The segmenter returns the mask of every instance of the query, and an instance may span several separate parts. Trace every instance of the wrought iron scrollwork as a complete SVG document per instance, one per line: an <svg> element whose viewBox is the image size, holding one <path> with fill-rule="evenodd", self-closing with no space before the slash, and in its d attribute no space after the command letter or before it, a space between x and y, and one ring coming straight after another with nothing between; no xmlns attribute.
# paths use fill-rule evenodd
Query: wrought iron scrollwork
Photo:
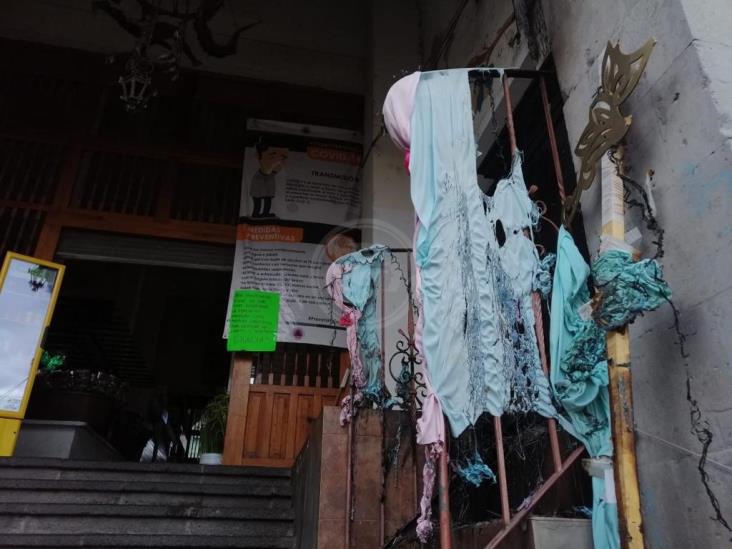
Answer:
<svg viewBox="0 0 732 549"><path fill-rule="evenodd" d="M427 395L427 389L423 374L419 369L421 363L414 339L400 329L399 333L402 337L396 343L396 351L390 358L388 364L389 374L396 384L396 394L392 401L392 405L398 405L404 408L413 408L421 411L422 404Z"/></svg>

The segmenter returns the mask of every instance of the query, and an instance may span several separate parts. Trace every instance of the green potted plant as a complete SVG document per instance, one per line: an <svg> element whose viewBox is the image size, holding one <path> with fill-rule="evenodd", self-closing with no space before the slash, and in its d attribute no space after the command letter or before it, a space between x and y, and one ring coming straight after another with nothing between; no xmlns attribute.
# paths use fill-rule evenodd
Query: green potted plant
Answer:
<svg viewBox="0 0 732 549"><path fill-rule="evenodd" d="M199 457L199 463L207 465L217 465L221 464L229 405L229 394L219 394L214 397L206 406L202 414L200 423L201 453Z"/></svg>
<svg viewBox="0 0 732 549"><path fill-rule="evenodd" d="M114 375L108 372L73 367L73 363L69 365L64 352L44 351L40 363L26 415L28 419L71 421L84 421L103 437L106 435L115 410L119 409L125 401L127 385Z"/></svg>

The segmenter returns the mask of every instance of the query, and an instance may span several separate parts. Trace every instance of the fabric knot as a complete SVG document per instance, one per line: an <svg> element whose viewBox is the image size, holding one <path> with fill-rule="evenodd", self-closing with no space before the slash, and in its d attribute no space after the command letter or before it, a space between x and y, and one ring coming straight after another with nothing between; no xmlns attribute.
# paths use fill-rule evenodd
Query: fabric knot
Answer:
<svg viewBox="0 0 732 549"><path fill-rule="evenodd" d="M350 395L344 398L341 403L340 423L342 427L343 426L347 425L355 414L355 410L356 406L360 403L363 397L360 393L355 393L352 399Z"/></svg>
<svg viewBox="0 0 732 549"><path fill-rule="evenodd" d="M354 317L354 310L349 312L344 312L339 320L339 324L344 327L350 327L354 325L356 320Z"/></svg>
<svg viewBox="0 0 732 549"><path fill-rule="evenodd" d="M423 469L423 491L420 503L420 515L417 521L416 533L422 544L427 543L433 531L432 518L432 500L435 484L437 469L437 463L441 454L445 449L442 442L425 445L425 463Z"/></svg>

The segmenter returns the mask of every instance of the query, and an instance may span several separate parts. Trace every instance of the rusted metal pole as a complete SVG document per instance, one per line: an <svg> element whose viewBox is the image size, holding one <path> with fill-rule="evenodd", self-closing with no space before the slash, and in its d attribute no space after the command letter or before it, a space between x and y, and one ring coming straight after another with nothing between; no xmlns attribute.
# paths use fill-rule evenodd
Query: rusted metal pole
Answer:
<svg viewBox="0 0 732 549"><path fill-rule="evenodd" d="M509 500L507 484L504 449L502 434L502 429L501 418L498 416L494 416L494 430L496 442L496 450L498 470L498 477L500 497L501 507L501 514L504 525L507 525L511 520Z"/></svg>
<svg viewBox="0 0 732 549"><path fill-rule="evenodd" d="M544 76L539 76L539 82L543 109L544 111L551 153L554 166L556 180L561 203L563 208L566 199L566 195L563 176L556 138L556 135L551 114L551 108L548 97L546 82Z"/></svg>
<svg viewBox="0 0 732 549"><path fill-rule="evenodd" d="M547 378L549 377L549 369L545 346L543 319L541 305L541 299L538 292L532 292L532 304L535 320L535 332L541 361L542 369ZM547 425L554 468L556 473L562 469L562 463L557 431L556 420L550 417L547 421Z"/></svg>
<svg viewBox="0 0 732 549"><path fill-rule="evenodd" d="M540 79L540 85L552 153L558 186L562 203L564 202L564 196L563 179L559 160L553 123L548 108L548 99L545 82L543 76ZM541 302L538 293L532 292L532 306L535 319L535 330L543 372L548 376L549 370L544 341L543 319L541 309ZM508 79L503 78L504 95L507 109L506 120L512 155L517 152L517 142L512 110L512 104ZM555 419L548 419L547 423L554 468L555 472L561 470L561 456L558 439L556 423Z"/></svg>
<svg viewBox="0 0 732 549"><path fill-rule="evenodd" d="M510 522L505 525L488 544L484 549L493 549L497 547L514 528L520 524L533 509L534 507L542 498L556 483L585 451L584 446L579 446L570 454L560 470L553 473L541 486L537 491L532 494L530 502L524 506L511 518Z"/></svg>
<svg viewBox="0 0 732 549"><path fill-rule="evenodd" d="M381 269L381 363L380 374L382 378L382 383L384 387L386 378L385 373L386 364L385 359L385 348L386 344L385 333L385 320L386 302L385 267L382 258ZM386 489L386 468L382 462L381 473L381 484L380 513L380 531L379 544L382 545L385 539L385 511ZM385 411L382 407L381 412L381 456L385 455L386 434L385 431Z"/></svg>
<svg viewBox="0 0 732 549"><path fill-rule="evenodd" d="M517 142L516 138L513 118L512 105L508 81L508 78L504 77L503 80L504 100L506 105L506 123L510 146L510 151L513 156L517 150Z"/></svg>
<svg viewBox="0 0 732 549"><path fill-rule="evenodd" d="M551 111L545 77L540 75L539 83L542 102L552 158L554 167L557 186L561 204L563 209L566 195L563 176ZM546 376L550 374L545 345L541 301L537 292L532 295L532 304L534 311L537 342L539 348L542 367ZM562 466L556 424L556 420L548 419L548 428L555 472L561 471Z"/></svg>
<svg viewBox="0 0 732 549"><path fill-rule="evenodd" d="M494 430L496 442L496 450L498 470L498 477L501 507L501 514L504 525L507 525L511 519L509 499L506 474L505 457L502 433L502 425L500 417L494 416ZM506 124L512 158L517 153L517 142L514 125L512 103L508 80L504 75L503 82L504 99L506 108Z"/></svg>
<svg viewBox="0 0 732 549"><path fill-rule="evenodd" d="M381 356L382 366L386 365L385 364L385 320L386 302L385 279L385 268L382 259L381 268L381 338ZM385 375L384 368L380 369L380 374L383 382Z"/></svg>
<svg viewBox="0 0 732 549"><path fill-rule="evenodd" d="M630 360L629 334L627 326L620 331L608 332L607 339L610 407L614 453L613 464L618 507L619 529L621 547L629 549L643 549L644 543L636 459ZM616 171L616 167L605 154L601 162L602 184L601 188L603 208L602 217L602 234L623 241L625 237L623 182ZM624 147L619 146L615 155L618 171L623 170Z"/></svg>
<svg viewBox="0 0 732 549"><path fill-rule="evenodd" d="M452 534L449 493L448 448L446 444L441 453L439 459L439 508L440 530L440 549L451 549L452 545ZM447 426L448 431L450 426Z"/></svg>
<svg viewBox="0 0 732 549"><path fill-rule="evenodd" d="M408 340L408 347L410 351L415 353L415 360L417 356L416 352L414 312L413 308L412 261L414 260L413 251L406 252L408 256L407 267L408 310L408 324L407 328ZM418 366L415 362L412 366L409 393L410 402L409 409L411 425L415 426L417 419L416 411L417 409L417 401L415 377L415 370ZM417 464L417 446L416 441L412 441L411 447L412 453L412 460L414 472L414 497L415 505L419 500L419 490L418 486L419 478L419 472Z"/></svg>
<svg viewBox="0 0 732 549"><path fill-rule="evenodd" d="M350 393L351 416L348 427L347 442L347 470L345 528L345 543L344 548L349 549L351 546L351 539L352 499L353 477L353 442L355 415L353 413L355 407L353 401L355 394L353 381L349 379L350 387ZM351 372L349 375L352 378Z"/></svg>

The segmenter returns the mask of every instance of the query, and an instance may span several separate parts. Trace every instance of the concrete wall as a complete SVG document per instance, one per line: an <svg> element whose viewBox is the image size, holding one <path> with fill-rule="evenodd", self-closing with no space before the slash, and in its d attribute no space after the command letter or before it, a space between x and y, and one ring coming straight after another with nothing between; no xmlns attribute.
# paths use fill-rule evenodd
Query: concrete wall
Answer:
<svg viewBox="0 0 732 549"><path fill-rule="evenodd" d="M728 275L732 270L729 254L732 232L729 216L732 185L731 143L732 69L729 33L724 32L732 23L732 7L727 3L671 0L611 2L578 2L562 0L543 3L559 77L566 100L564 110L571 142L576 142L585 124L590 96L599 83L597 67L607 40L620 40L627 52L638 47L651 35L659 40L643 78L625 108L635 117L628 138L630 175L641 182L647 169L655 170L654 195L660 224L666 229L664 267L688 340L689 361L682 360L671 329L672 313L668 306L639 320L631 329L635 418L638 434L638 464L648 547L722 547L731 535L709 518L713 511L696 469L700 444L690 432L689 405L686 399L686 378L691 376L693 397L697 399L714 436L707 466L711 484L727 517L732 516L732 410L728 399L732 389L731 346L726 334L732 333L732 297ZM582 202L590 250L596 250L600 226L600 187L594 186ZM644 246L648 250L650 238L645 237Z"/></svg>
<svg viewBox="0 0 732 549"><path fill-rule="evenodd" d="M390 2L386 0L374 0L371 4L368 28L369 49L366 72L365 121L364 141L366 149L380 132L382 121L382 105L388 90L395 81L420 67L420 53L417 2ZM414 219L409 189L409 177L404 167L403 155L386 135L375 143L363 174L364 184L363 226L365 243L381 243L397 249L411 249ZM408 303L406 289L399 272L391 262L387 261L384 278L385 282L384 348L387 359L395 352L400 329L407 331L407 319ZM408 270L409 253L396 253L395 257L404 273ZM387 373L387 384L393 388L392 380ZM399 368L395 360L396 374Z"/></svg>
<svg viewBox="0 0 732 549"><path fill-rule="evenodd" d="M298 541L298 547L309 549L341 549L347 546L356 549L371 549L382 546L385 540L391 539L401 527L412 519L418 504L418 480L421 463L410 442L409 429L399 429L405 420L401 412L391 411L361 410L354 420L352 446L352 504L353 520L350 527L350 545L345 542L346 499L348 480L348 429L339 423L340 407L325 406L321 417L311 425L311 436L306 447L298 458L294 472L296 529L298 537L304 533L307 537ZM383 448L394 449L395 458L386 471L383 470L382 453ZM410 549L416 544L404 543L398 546ZM384 540L379 539L383 516ZM383 510L381 505L383 479Z"/></svg>
<svg viewBox="0 0 732 549"><path fill-rule="evenodd" d="M682 360L674 336L669 306L638 320L631 329L639 468L647 545L652 548L723 547L731 535L709 517L714 514L696 468L701 445L690 432L689 405L686 399L686 372L691 376L693 393L714 436L707 465L711 485L727 518L732 519L732 409L728 395L732 392L732 346L728 334L732 333L732 293L729 281L732 226L729 217L732 186L732 34L732 8L727 0L700 2L692 0L626 0L613 2L566 0L546 0L540 3L565 102L564 111L570 142L576 143L587 121L589 103L599 83L598 65L608 40L620 40L625 51L632 51L653 35L658 41L643 79L624 109L633 114L633 125L628 136L630 175L642 181L646 170L655 170L654 195L659 221L666 230L664 266L688 340L689 361ZM512 9L511 2L466 2L455 0L449 2L423 1L422 40L435 67L459 67L491 44L496 45L487 61L499 66L530 66L535 63L524 54L525 40L514 43L515 25L503 26L504 38L496 36ZM600 192L597 184L583 196L582 206L591 253L597 251L600 226ZM650 235L644 235L643 249L650 250ZM454 34L446 32L453 17L456 21ZM638 222L630 215L628 229Z"/></svg>
<svg viewBox="0 0 732 549"><path fill-rule="evenodd" d="M332 90L362 93L364 85L364 59L366 51L366 4L357 0L315 0L304 2L293 0L255 0L246 2L228 1L212 20L210 27L217 42L224 43L237 27L257 21L262 23L240 35L237 54L219 59L202 54L192 31L188 30L189 44L203 62L200 70L257 79L320 87ZM110 54L129 52L134 44L133 38L125 32L106 14L92 9L92 0L10 0L4 3L0 21L0 36ZM120 4L127 14L140 13L135 0L123 0ZM170 8L174 2L169 0L161 5ZM197 2L189 2L193 9Z"/></svg>

